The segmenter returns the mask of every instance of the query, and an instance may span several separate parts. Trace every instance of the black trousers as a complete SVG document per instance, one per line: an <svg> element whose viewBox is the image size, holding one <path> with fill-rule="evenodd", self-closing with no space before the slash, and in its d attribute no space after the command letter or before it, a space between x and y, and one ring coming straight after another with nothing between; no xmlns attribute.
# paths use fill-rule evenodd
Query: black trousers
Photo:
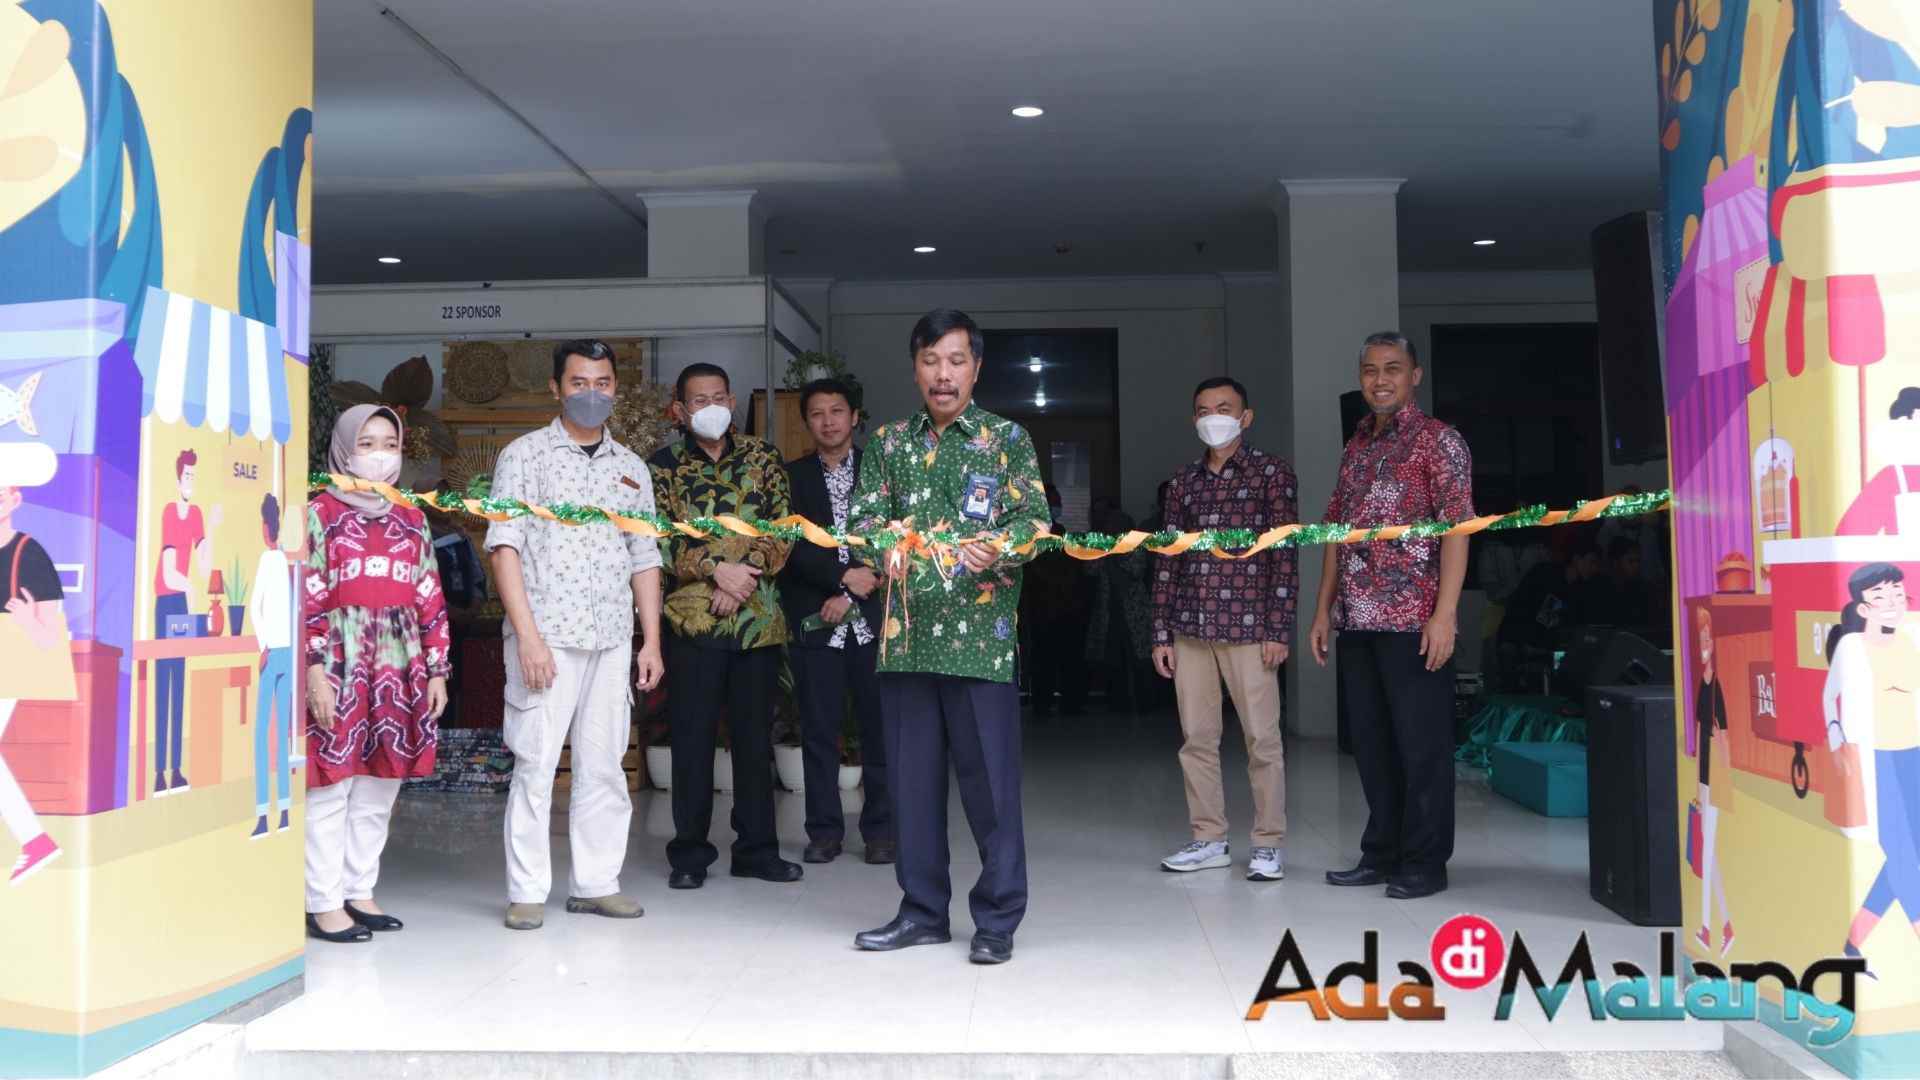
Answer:
<svg viewBox="0 0 1920 1080"><path fill-rule="evenodd" d="M774 779L770 729L772 696L778 680L779 650L764 648L743 652L699 646L673 637L668 650L668 684L672 756L672 808L676 835L667 846L668 860L673 870L702 873L718 859L718 851L709 840L713 810L713 770L720 706L724 701L731 741L735 786L731 823L736 836L732 849L732 866L758 869L778 857L773 800Z"/></svg>
<svg viewBox="0 0 1920 1080"><path fill-rule="evenodd" d="M1337 637L1339 677L1345 693L1353 754L1370 814L1362 839L1360 864L1399 873L1443 873L1453 851L1455 828L1452 703L1454 678L1452 662L1431 673L1419 653L1420 634L1343 631Z"/></svg>
<svg viewBox="0 0 1920 1080"><path fill-rule="evenodd" d="M1013 684L935 675L886 674L880 676L886 748L890 767L898 843L895 875L903 893L899 914L922 925L947 929L952 891L948 837L948 769L956 773L962 806L979 850L983 871L968 897L975 930L1010 938L1024 915L1028 893L1021 804L1021 737L1018 691Z"/></svg>
<svg viewBox="0 0 1920 1080"><path fill-rule="evenodd" d="M789 659L795 679L801 717L807 835L813 844L843 841L846 829L838 790L839 742L850 692L859 730L864 798L859 824L861 837L867 844L895 839L877 664L877 641L864 646L854 643L851 629L844 649L790 644Z"/></svg>

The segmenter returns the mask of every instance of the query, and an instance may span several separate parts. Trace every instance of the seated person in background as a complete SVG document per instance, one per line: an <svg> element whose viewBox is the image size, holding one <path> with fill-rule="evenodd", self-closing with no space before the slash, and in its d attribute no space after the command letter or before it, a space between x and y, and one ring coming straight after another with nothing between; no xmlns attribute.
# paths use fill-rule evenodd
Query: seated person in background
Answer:
<svg viewBox="0 0 1920 1080"><path fill-rule="evenodd" d="M1552 558L1530 570L1509 598L1497 639L1502 671L1507 673L1507 687L1513 688L1515 675L1523 677L1527 665L1549 658L1562 630L1592 623L1593 587L1601 573L1601 558L1590 533L1579 526L1565 526L1554 530Z"/></svg>
<svg viewBox="0 0 1920 1080"><path fill-rule="evenodd" d="M1618 535L1606 547L1606 572L1592 593L1594 604L1588 620L1591 624L1633 629L1649 627L1654 621L1651 586L1643 574L1642 550L1636 538Z"/></svg>

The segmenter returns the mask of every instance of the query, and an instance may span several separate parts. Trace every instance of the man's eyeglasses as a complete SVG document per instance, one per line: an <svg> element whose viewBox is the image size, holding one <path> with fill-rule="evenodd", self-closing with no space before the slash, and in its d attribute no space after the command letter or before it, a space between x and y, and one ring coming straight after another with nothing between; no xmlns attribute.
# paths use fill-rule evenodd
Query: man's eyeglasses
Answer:
<svg viewBox="0 0 1920 1080"><path fill-rule="evenodd" d="M730 395L724 394L715 396L696 396L686 400L685 405L689 411L696 412L711 405L719 405L729 407Z"/></svg>

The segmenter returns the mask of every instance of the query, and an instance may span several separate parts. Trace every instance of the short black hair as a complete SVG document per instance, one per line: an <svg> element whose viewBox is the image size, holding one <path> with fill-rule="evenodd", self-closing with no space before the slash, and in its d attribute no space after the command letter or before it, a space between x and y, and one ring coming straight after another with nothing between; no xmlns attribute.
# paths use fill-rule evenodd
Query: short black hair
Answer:
<svg viewBox="0 0 1920 1080"><path fill-rule="evenodd" d="M1243 409L1250 407L1250 398L1244 386L1236 379L1226 376L1217 376L1202 380L1195 388L1193 395L1195 402L1201 393L1212 389L1225 388L1231 389L1239 398Z"/></svg>
<svg viewBox="0 0 1920 1080"><path fill-rule="evenodd" d="M730 378L726 370L714 364L703 362L696 362L685 367L676 379L675 390L675 399L684 403L687 383L694 378L707 377L719 377L730 394L731 388Z"/></svg>
<svg viewBox="0 0 1920 1080"><path fill-rule="evenodd" d="M572 355L580 355L592 361L603 361L613 365L615 358L612 348L606 342L596 339L572 339L556 344L553 353L553 380L557 385L563 378L568 357Z"/></svg>
<svg viewBox="0 0 1920 1080"><path fill-rule="evenodd" d="M1374 347L1393 347L1403 351L1413 367L1420 367L1421 363L1415 346L1411 340L1398 331L1382 331L1371 334L1364 340L1359 353L1359 360L1364 361L1367 352Z"/></svg>
<svg viewBox="0 0 1920 1080"><path fill-rule="evenodd" d="M972 318L963 312L953 309L936 309L929 312L917 321L910 336L910 357L916 358L922 350L934 344L948 334L957 330L967 331L971 351L976 361L984 359L984 335Z"/></svg>
<svg viewBox="0 0 1920 1080"><path fill-rule="evenodd" d="M857 410L854 396L849 386L841 380L833 378L825 378L811 381L804 385L799 392L799 405L803 421L809 410L811 401L814 397L824 394L835 394L841 396L846 402L850 410Z"/></svg>
<svg viewBox="0 0 1920 1080"><path fill-rule="evenodd" d="M1906 387L1899 392L1889 410L1890 419L1903 419L1911 417L1920 410L1920 387Z"/></svg>
<svg viewBox="0 0 1920 1080"><path fill-rule="evenodd" d="M279 502L273 494L269 493L264 496L261 506L262 521L270 542L278 544L281 527Z"/></svg>

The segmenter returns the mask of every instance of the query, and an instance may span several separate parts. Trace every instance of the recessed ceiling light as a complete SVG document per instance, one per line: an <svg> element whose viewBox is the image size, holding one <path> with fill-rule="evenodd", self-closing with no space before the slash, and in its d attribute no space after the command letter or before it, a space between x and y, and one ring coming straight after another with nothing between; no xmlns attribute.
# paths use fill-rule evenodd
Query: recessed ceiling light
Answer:
<svg viewBox="0 0 1920 1080"><path fill-rule="evenodd" d="M1473 245L1482 247L1493 246L1498 242L1492 239L1481 239L1473 242Z"/></svg>
<svg viewBox="0 0 1920 1080"><path fill-rule="evenodd" d="M1043 367L1042 360L1038 357L1031 357L1028 364L1029 371L1036 373L1041 372Z"/></svg>
<svg viewBox="0 0 1920 1080"><path fill-rule="evenodd" d="M1025 105L1012 108L1011 114L1017 118L1030 119L1042 116L1045 110L1037 106L1029 105Z"/></svg>
<svg viewBox="0 0 1920 1080"><path fill-rule="evenodd" d="M394 265L399 264L403 261L399 257L391 256L381 256L377 261L383 264Z"/></svg>
<svg viewBox="0 0 1920 1080"><path fill-rule="evenodd" d="M930 245L922 245L914 247L913 251L918 254L930 254L936 252L937 248Z"/></svg>

